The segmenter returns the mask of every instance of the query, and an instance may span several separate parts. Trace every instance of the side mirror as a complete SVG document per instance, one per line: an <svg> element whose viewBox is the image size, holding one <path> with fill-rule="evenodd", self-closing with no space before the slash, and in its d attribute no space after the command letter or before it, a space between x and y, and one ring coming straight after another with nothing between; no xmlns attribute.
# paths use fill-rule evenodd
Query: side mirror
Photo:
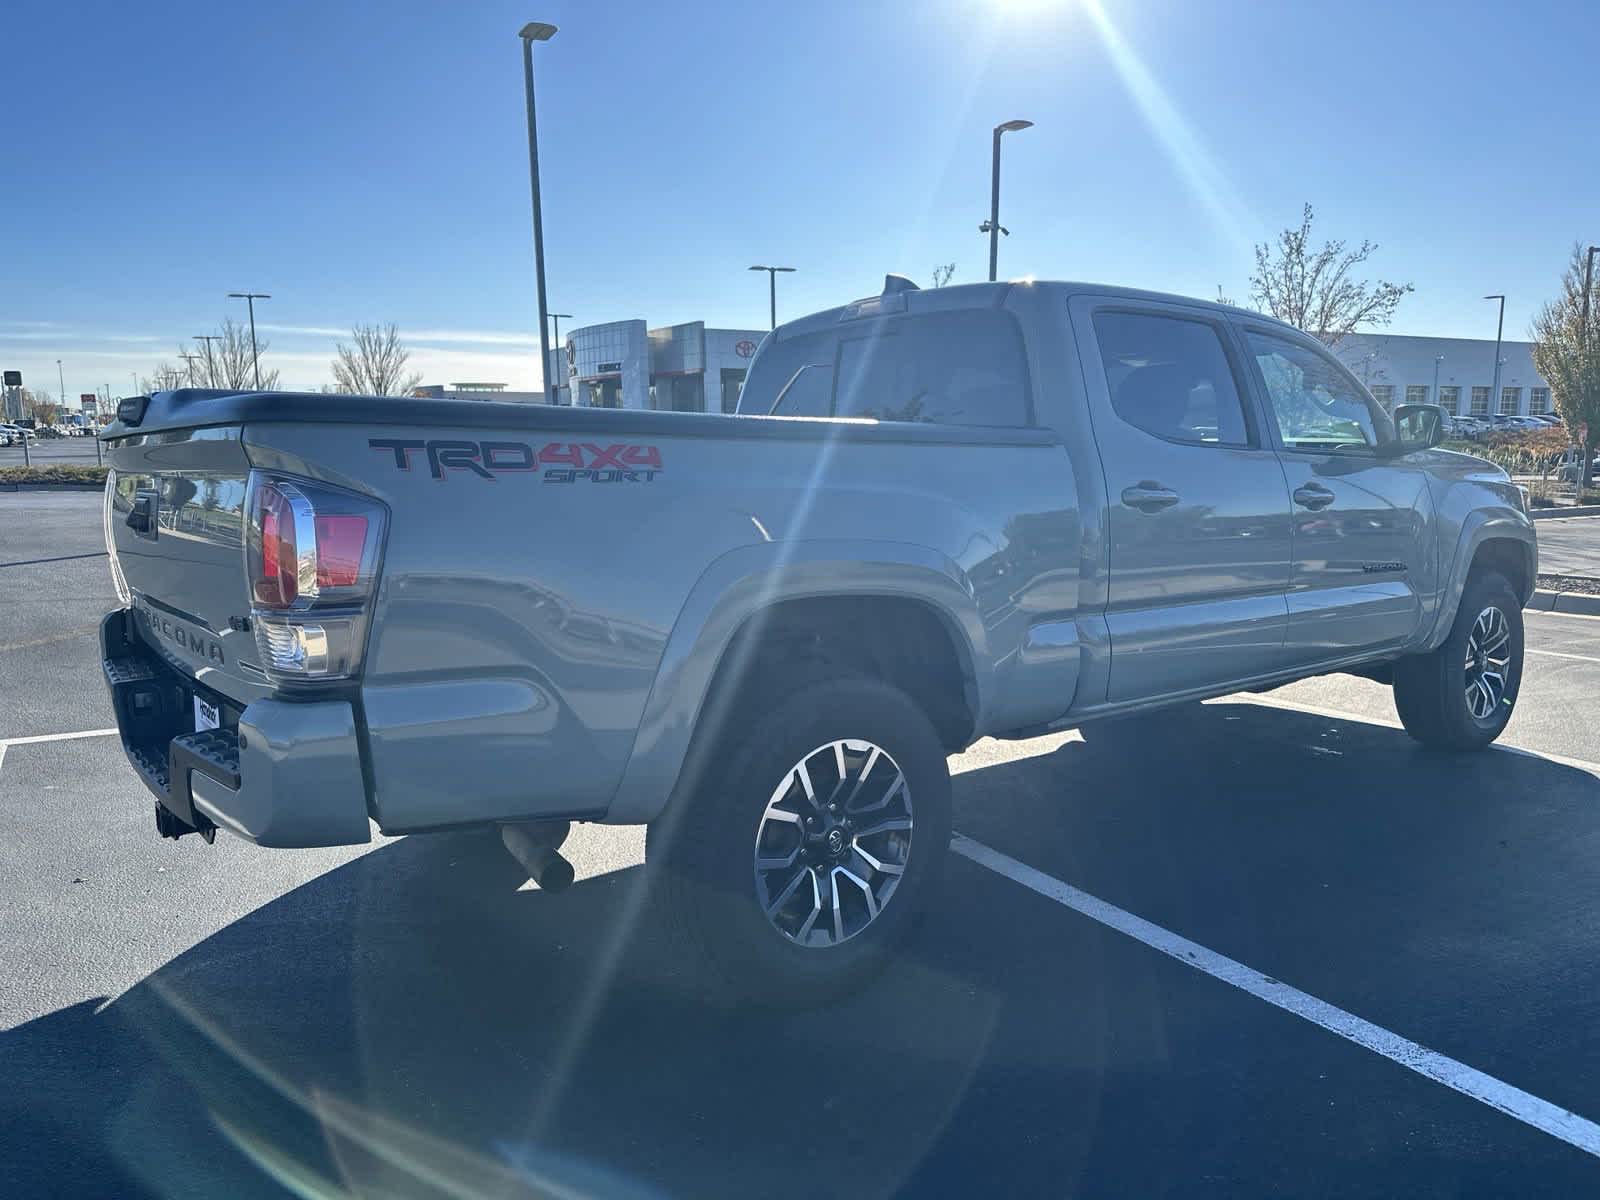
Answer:
<svg viewBox="0 0 1600 1200"><path fill-rule="evenodd" d="M1439 444L1443 437L1444 429L1443 410L1438 406L1430 404L1400 404L1392 412L1397 432L1397 441L1394 450L1397 455L1428 449Z"/></svg>

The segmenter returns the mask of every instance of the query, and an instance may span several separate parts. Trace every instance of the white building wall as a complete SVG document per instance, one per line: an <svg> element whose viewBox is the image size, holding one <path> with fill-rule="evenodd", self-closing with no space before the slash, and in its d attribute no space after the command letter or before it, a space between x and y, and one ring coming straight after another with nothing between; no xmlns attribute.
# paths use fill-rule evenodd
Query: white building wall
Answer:
<svg viewBox="0 0 1600 1200"><path fill-rule="evenodd" d="M1392 387L1392 403L1405 402L1408 387L1425 388L1426 403L1440 403L1435 388L1435 365L1438 358L1437 386L1441 394L1451 387L1460 388L1456 414L1470 414L1473 387L1491 388L1494 381L1495 342L1491 339L1438 338L1380 334L1351 334L1340 342L1334 353L1381 399L1385 399L1382 389ZM1515 413L1529 414L1533 390L1550 388L1533 364L1531 343L1520 341L1501 342L1501 390L1515 389ZM1489 413L1503 412L1501 398L1489 395ZM1553 412L1553 399L1543 410Z"/></svg>

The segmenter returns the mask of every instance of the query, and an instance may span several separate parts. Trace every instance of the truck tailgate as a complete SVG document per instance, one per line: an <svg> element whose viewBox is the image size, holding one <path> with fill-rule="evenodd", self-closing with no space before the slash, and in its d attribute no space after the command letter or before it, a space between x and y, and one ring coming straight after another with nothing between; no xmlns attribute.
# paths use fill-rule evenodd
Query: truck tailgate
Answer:
<svg viewBox="0 0 1600 1200"><path fill-rule="evenodd" d="M245 491L250 467L236 425L138 435L111 442L109 460L114 473L108 484L106 520L108 548L130 594L138 634L169 663L193 679L241 705L269 692L248 625L250 602L243 553Z"/></svg>

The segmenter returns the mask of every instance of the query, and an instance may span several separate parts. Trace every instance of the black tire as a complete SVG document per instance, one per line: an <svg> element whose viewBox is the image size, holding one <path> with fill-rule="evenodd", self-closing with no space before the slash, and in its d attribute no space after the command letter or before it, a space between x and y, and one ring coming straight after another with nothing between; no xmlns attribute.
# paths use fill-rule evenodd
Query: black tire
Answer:
<svg viewBox="0 0 1600 1200"><path fill-rule="evenodd" d="M1498 572L1485 569L1469 576L1451 631L1442 644L1432 653L1406 657L1395 663L1394 698L1403 726L1412 737L1425 745L1454 750L1479 749L1492 743L1503 731L1512 714L1519 691L1523 664L1524 634L1520 600L1507 579ZM1475 715L1468 702L1469 650L1479 619L1496 609L1508 636L1509 661L1504 672L1503 691L1485 716Z"/></svg>
<svg viewBox="0 0 1600 1200"><path fill-rule="evenodd" d="M647 831L647 867L653 879L654 909L674 934L675 952L713 1001L790 1007L814 1004L859 986L879 970L910 932L942 875L951 836L950 784L944 751L930 719L902 692L876 680L846 677L804 685L745 720L735 720L716 746L695 755L698 777ZM798 889L776 919L792 925L786 933L764 910L767 897L782 892L788 869L773 870L758 884L756 864L758 836L770 857L787 853L790 824L768 813L792 810L828 823L825 835L794 825L802 890L818 879L839 883L842 939L835 941L832 924L806 932L807 939L827 938L830 944L801 944L792 938L808 892ZM824 798L845 796L850 787L834 790L839 756L846 760L846 780L866 776L857 793L831 817ZM858 809L876 806L879 787L890 798L893 766L904 777L905 793L869 816ZM850 847L859 844L879 861L904 867L897 876L869 870ZM805 803L796 767L804 761L820 806ZM849 843L838 858L826 858L826 838L836 826ZM873 825L898 824L902 798L911 827L905 831L866 833ZM878 759L859 749L830 749L845 739L879 748ZM869 918L865 893L882 888L884 899ZM835 866L860 873L853 887L832 873ZM845 918L861 925L853 933Z"/></svg>

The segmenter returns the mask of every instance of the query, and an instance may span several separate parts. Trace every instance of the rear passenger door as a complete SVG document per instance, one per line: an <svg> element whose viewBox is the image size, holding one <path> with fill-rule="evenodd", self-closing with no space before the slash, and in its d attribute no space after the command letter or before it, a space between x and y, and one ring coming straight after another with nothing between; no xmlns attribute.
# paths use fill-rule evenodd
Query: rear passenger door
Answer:
<svg viewBox="0 0 1600 1200"><path fill-rule="evenodd" d="M1129 701L1236 681L1269 672L1283 664L1291 548L1290 502L1282 468L1262 429L1236 343L1226 323L1214 310L1172 304L1078 297L1071 302L1071 314L1107 487L1109 586L1106 619L1112 650L1107 701Z"/></svg>

